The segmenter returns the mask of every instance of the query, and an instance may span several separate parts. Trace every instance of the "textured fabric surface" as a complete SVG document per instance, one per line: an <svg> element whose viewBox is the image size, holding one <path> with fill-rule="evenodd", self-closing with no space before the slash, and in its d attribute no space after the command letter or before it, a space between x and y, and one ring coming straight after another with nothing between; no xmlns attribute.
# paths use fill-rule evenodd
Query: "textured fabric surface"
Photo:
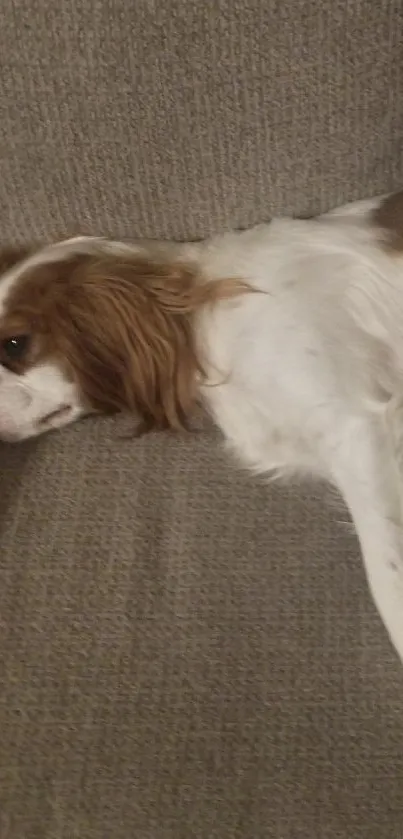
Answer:
<svg viewBox="0 0 403 839"><path fill-rule="evenodd" d="M89 422L32 446L3 449L2 535L0 605L2 625L1 654L5 659L6 684L1 713L0 809L5 837L37 839L48 837L172 839L244 837L248 839L401 839L403 822L403 676L368 596L354 540L341 509L325 503L322 490L306 490L298 496L289 488L268 489L228 466L217 435L209 433L173 440L164 434L128 444L119 439L114 421Z"/></svg>
<svg viewBox="0 0 403 839"><path fill-rule="evenodd" d="M155 436L139 441L122 441L125 422L99 419L28 445L0 449L0 839L401 839L403 834L403 673L368 594L355 540L342 506L321 487L269 487L237 470L222 452L220 438L211 428L193 437ZM245 226L277 212L307 213L401 185L403 108L401 37L403 10L400 0L299 0L234 0L230 2L83 0L9 0L2 10L0 33L0 189L3 241L30 240L74 230L120 235L195 237L229 226Z"/></svg>
<svg viewBox="0 0 403 839"><path fill-rule="evenodd" d="M270 217L273 212L312 213L347 200L394 187L403 177L401 81L403 6L401 0L231 0L163 0L91 0L9 0L2 12L0 32L0 198L4 236L14 240L79 230L123 236L199 237L227 226L247 226Z"/></svg>

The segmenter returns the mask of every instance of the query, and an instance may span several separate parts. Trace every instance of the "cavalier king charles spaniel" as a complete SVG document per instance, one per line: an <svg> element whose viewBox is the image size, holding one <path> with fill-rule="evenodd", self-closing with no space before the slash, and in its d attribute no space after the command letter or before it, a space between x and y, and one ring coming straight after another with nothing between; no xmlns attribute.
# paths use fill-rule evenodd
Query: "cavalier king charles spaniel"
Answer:
<svg viewBox="0 0 403 839"><path fill-rule="evenodd" d="M362 201L309 220L279 219L247 231L226 233L204 242L187 244L123 243L88 237L75 238L28 252L6 251L0 257L0 440L18 441L61 427L91 412L132 412L141 430L185 428L197 402L214 418L237 457L254 472L276 477L297 471L327 479L340 491L350 511L359 538L370 589L397 652L403 658L403 192L369 201Z"/></svg>

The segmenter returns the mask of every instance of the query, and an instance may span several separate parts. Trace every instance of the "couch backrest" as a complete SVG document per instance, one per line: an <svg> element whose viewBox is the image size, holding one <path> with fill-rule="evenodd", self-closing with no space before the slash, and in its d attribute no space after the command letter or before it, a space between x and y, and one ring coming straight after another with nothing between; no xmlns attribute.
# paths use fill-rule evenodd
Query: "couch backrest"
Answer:
<svg viewBox="0 0 403 839"><path fill-rule="evenodd" d="M403 23L403 5L362 0L219 0L214 3L192 0L136 0L57 3L53 0L15 1L4 6L0 30L0 198L3 240L21 240L78 231L126 236L199 237L226 227L243 227L267 219L272 213L314 213L341 202L401 185L403 176L403 100L400 94L402 65L400 39Z"/></svg>

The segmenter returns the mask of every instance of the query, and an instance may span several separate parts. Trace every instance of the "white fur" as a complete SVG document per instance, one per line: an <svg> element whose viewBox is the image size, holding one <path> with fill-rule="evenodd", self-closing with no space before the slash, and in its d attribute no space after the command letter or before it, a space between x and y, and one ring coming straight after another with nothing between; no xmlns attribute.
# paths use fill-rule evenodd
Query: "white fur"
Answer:
<svg viewBox="0 0 403 839"><path fill-rule="evenodd" d="M33 367L22 375L17 376L0 366L0 439L8 442L19 441L63 426L85 413L81 403L81 396L75 384L68 380L55 362L50 361Z"/></svg>
<svg viewBox="0 0 403 839"><path fill-rule="evenodd" d="M350 205L311 221L280 219L245 232L225 234L203 243L173 248L179 259L194 260L208 278L242 277L258 291L204 311L197 325L199 345L208 361L209 383L202 387L202 399L240 460L254 472L281 475L298 471L326 478L339 489L349 508L358 533L370 589L394 645L403 662L403 258L383 248L382 234L370 224L370 211L379 204L379 199ZM79 397L59 372L51 381L42 369L28 373L23 388L35 390L35 409L15 400L0 410L0 435L30 436L39 432L38 419L46 404L70 404L72 413L59 421L62 425L81 414ZM9 289L31 267L80 250L117 249L131 247L83 238L46 249L6 275L0 286L0 313ZM11 383L0 381L0 406L8 403ZM16 376L14 388L22 388Z"/></svg>

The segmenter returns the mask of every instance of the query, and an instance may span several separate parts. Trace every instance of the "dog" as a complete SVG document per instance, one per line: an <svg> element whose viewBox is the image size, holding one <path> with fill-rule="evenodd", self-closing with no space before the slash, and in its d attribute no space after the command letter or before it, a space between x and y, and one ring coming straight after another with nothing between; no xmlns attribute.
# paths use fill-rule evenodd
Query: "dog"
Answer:
<svg viewBox="0 0 403 839"><path fill-rule="evenodd" d="M138 242L132 244L82 236L24 252L5 251L0 258L0 439L16 442L68 424L87 413L128 411L137 417L140 431L187 428L195 405L199 402L219 426L229 447L249 470L272 477L301 473L326 479L339 490L349 510L358 535L370 590L396 651L403 662L403 192L349 205L309 220L281 218L246 231L224 233L203 242L180 244Z"/></svg>

